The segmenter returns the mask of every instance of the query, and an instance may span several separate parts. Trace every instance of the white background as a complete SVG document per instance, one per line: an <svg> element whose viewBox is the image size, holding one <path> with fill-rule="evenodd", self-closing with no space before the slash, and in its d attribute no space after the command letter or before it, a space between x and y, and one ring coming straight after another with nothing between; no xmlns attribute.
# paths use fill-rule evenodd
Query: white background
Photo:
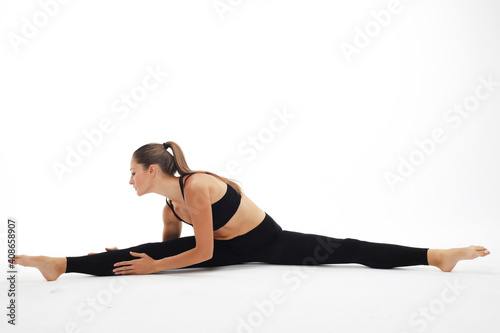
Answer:
<svg viewBox="0 0 500 333"><path fill-rule="evenodd" d="M174 141L181 146L191 169L222 173L233 159L240 163L239 171L229 175L240 182L248 196L287 230L423 247L442 248L484 244L493 254L470 265L492 271L499 262L494 255L498 251L500 207L499 147L500 85L454 128L443 117L449 109L474 95L481 77L500 83L499 1L401 1L387 24L354 54L347 58L341 47L343 42L353 46L359 32L377 21L371 13L386 10L390 1L221 1L227 10L216 9L214 1L70 1L55 8L52 1L5 1L0 4L1 216L4 243L7 217L19 220L18 253L60 256L82 255L109 246L126 247L162 239L161 213L166 199L155 194L138 197L128 183L131 154L144 143ZM438 144L416 169L392 190L383 174L396 173L401 162L418 149L415 140L429 139L436 128L442 129L448 139ZM59 179L52 165L65 162L69 150L87 141L84 131L95 130L105 118L114 125L81 161ZM168 76L126 115L114 112L114 103L142 83L150 68L168 72ZM292 114L287 123L277 121L281 130L266 136L277 112ZM260 141L255 156L241 153L240 146L250 149L253 137ZM52 15L43 23L43 3L52 3ZM39 26L29 38L22 37L37 18ZM192 235L192 229L184 225L183 236Z"/></svg>

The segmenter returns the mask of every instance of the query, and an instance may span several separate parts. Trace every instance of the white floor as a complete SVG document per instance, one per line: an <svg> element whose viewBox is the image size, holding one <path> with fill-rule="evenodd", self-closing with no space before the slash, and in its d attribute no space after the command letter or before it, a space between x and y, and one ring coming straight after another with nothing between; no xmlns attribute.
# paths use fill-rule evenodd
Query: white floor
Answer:
<svg viewBox="0 0 500 333"><path fill-rule="evenodd" d="M473 261L460 262L452 273L442 273L437 268L420 266L383 270L372 269L359 265L328 265L316 267L249 264L208 269L179 270L146 276L96 277L79 274L68 274L53 282L46 282L36 269L20 267L18 287L18 325L14 328L6 325L6 318L1 321L2 332L176 332L396 332L498 332L500 321L500 268L494 256ZM2 280L1 289L6 290L7 284Z"/></svg>

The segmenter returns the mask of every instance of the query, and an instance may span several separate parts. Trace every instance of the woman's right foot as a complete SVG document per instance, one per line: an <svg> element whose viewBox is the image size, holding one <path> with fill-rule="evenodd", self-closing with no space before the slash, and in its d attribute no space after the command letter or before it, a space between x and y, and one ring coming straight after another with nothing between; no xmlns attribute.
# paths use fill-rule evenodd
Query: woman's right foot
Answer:
<svg viewBox="0 0 500 333"><path fill-rule="evenodd" d="M59 258L43 256L38 256L16 255L14 259L14 264L18 264L22 266L29 267L34 267L38 269L47 281L53 281L57 279L61 274L65 273L66 269L66 258Z"/></svg>
<svg viewBox="0 0 500 333"><path fill-rule="evenodd" d="M490 253L487 249L481 246L472 246L461 248L457 248L442 250L428 250L428 261L429 265L435 266L439 268L444 272L451 272L458 262L462 260L467 260L474 259L478 257L483 257L489 255Z"/></svg>

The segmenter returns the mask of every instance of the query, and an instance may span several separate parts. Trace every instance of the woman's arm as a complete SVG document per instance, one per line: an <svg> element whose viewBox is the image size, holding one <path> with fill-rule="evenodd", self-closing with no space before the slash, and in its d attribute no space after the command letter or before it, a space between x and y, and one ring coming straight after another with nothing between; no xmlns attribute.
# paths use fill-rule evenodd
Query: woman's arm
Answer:
<svg viewBox="0 0 500 333"><path fill-rule="evenodd" d="M193 175L190 182L185 188L185 198L192 221L196 243L196 247L192 249L174 256L164 258L156 261L156 271L160 271L184 267L188 266L208 260L212 258L214 238L213 237L213 226L211 204L208 186L199 178Z"/></svg>
<svg viewBox="0 0 500 333"><path fill-rule="evenodd" d="M185 199L190 215L195 235L196 246L192 249L174 256L167 257L158 260L154 260L145 253L137 253L131 252L131 255L141 258L117 263L116 262L114 272L117 274L148 274L161 271L185 267L209 260L213 256L214 242L211 203L208 184L204 184L203 180L193 175L189 184L184 187Z"/></svg>
<svg viewBox="0 0 500 333"><path fill-rule="evenodd" d="M164 225L162 239L163 242L170 240L179 238L181 234L182 228L182 222L176 218L169 206L165 205L162 216Z"/></svg>

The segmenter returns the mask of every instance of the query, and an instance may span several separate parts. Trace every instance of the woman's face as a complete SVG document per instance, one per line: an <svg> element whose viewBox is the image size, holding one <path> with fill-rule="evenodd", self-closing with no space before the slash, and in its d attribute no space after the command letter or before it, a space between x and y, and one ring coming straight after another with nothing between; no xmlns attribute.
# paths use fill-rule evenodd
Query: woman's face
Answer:
<svg viewBox="0 0 500 333"><path fill-rule="evenodd" d="M136 191L138 196L140 196L146 193L148 189L151 184L151 179L148 175L148 169L145 169L143 165L137 163L132 158L130 172L131 170L131 177L129 183L133 186Z"/></svg>

